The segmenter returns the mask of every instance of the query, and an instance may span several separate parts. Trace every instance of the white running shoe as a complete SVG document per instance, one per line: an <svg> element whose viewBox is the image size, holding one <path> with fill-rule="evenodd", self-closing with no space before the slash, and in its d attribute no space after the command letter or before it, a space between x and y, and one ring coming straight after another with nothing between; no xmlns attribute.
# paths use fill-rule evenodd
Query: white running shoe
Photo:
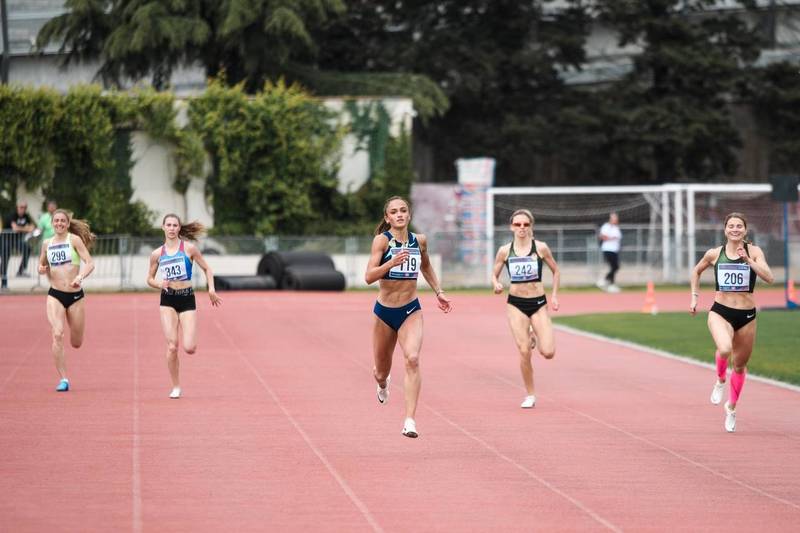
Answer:
<svg viewBox="0 0 800 533"><path fill-rule="evenodd" d="M735 432L736 424L736 413L735 408L733 409L730 408L728 403L726 401L725 406L726 417L725 420L725 428L727 432Z"/></svg>
<svg viewBox="0 0 800 533"><path fill-rule="evenodd" d="M181 391L180 387L174 387L171 392L169 396L170 399L179 399L181 396Z"/></svg>
<svg viewBox="0 0 800 533"><path fill-rule="evenodd" d="M536 402L536 397L533 395L528 395L530 396L526 396L520 406L522 408L526 408L526 409L534 407Z"/></svg>
<svg viewBox="0 0 800 533"><path fill-rule="evenodd" d="M529 326L530 349L532 351L534 350L537 344L537 338L533 330L532 326Z"/></svg>
<svg viewBox="0 0 800 533"><path fill-rule="evenodd" d="M721 383L718 379L713 388L711 393L710 400L712 404L717 405L721 402L724 392L725 383Z"/></svg>
<svg viewBox="0 0 800 533"><path fill-rule="evenodd" d="M391 377L387 376L385 386L383 389L378 383L377 388L377 398L380 404L384 404L388 401L389 395L389 389Z"/></svg>
<svg viewBox="0 0 800 533"><path fill-rule="evenodd" d="M606 289L608 293L617 293L621 292L621 290L618 286L614 284L610 284Z"/></svg>
<svg viewBox="0 0 800 533"><path fill-rule="evenodd" d="M601 278L596 282L596 286L604 291L608 285L608 281L604 278Z"/></svg>
<svg viewBox="0 0 800 533"><path fill-rule="evenodd" d="M402 433L405 436L411 438L417 438L418 434L415 423L414 419L410 418L406 418L404 422Z"/></svg>

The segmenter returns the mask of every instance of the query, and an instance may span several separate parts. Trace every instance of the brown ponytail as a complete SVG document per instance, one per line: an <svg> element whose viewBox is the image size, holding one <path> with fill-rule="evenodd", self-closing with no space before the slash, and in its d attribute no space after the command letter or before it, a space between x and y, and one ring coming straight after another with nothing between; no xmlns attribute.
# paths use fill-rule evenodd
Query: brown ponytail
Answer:
<svg viewBox="0 0 800 533"><path fill-rule="evenodd" d="M178 235L181 238L192 241L196 241L199 236L205 232L206 228L202 223L195 221L189 223L183 224L178 216L173 213L168 213L162 220L162 227L168 218L175 218L180 226L180 229Z"/></svg>
<svg viewBox="0 0 800 533"><path fill-rule="evenodd" d="M67 217L68 223L68 232L77 235L82 241L89 251L91 249L96 239L96 235L91 232L89 224L86 220L72 218L72 214L64 209L58 208L53 213L53 217L57 213L63 214Z"/></svg>
<svg viewBox="0 0 800 533"><path fill-rule="evenodd" d="M392 201L396 200L400 200L405 203L409 210L409 216L411 213L411 206L410 202L401 196L392 196L387 199L384 205L383 211L384 217L380 224L376 227L374 235L379 235L391 228L390 224L385 220L385 216L389 205Z"/></svg>

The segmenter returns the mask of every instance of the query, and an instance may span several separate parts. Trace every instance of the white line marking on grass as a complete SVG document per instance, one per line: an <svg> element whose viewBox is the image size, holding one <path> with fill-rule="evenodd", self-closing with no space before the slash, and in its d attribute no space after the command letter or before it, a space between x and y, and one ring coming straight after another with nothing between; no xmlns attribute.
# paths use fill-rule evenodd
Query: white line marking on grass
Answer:
<svg viewBox="0 0 800 533"><path fill-rule="evenodd" d="M223 327L217 319L215 324L227 341L232 345L239 356L253 373L262 386L295 429L337 482L340 487L362 514L375 532L384 532L366 505L355 493L345 480L327 459L287 409L262 377L258 370L249 360Z"/></svg>
<svg viewBox="0 0 800 533"><path fill-rule="evenodd" d="M647 353L653 355L705 368L716 370L716 366L712 364L699 361L688 357L629 341L614 338L595 333L585 331L568 326L559 324L554 324L554 328L562 331L568 333L618 345L627 348ZM746 378L795 392L800 392L800 386L795 385L754 374L749 371Z"/></svg>

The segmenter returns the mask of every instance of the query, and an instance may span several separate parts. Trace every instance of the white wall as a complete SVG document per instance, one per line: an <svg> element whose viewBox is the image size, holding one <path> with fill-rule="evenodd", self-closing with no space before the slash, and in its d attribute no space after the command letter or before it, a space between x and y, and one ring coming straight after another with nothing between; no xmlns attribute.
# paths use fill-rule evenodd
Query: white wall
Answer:
<svg viewBox="0 0 800 533"><path fill-rule="evenodd" d="M205 198L205 178L199 177L192 179L186 195L179 194L173 187L175 167L169 146L161 142L157 142L143 132L133 133L131 140L134 165L131 171L131 179L133 191L133 200L141 200L156 212L156 226L160 226L161 220L166 213L176 213L184 220L198 220L208 227L213 227L213 211ZM354 191L361 187L369 177L369 159L367 151L357 149L357 138L353 135L346 135L342 145L338 188L341 192ZM390 116L390 133L394 136L398 135L403 127L410 134L414 113L412 100L406 98L381 98ZM32 215L39 216L42 198L40 193L20 190L17 197L28 199ZM323 100L325 106L341 113L341 122L346 125L351 121L344 109L345 98L327 98ZM185 121L185 102L179 101L178 123ZM357 102L368 103L376 100L371 98L358 98Z"/></svg>

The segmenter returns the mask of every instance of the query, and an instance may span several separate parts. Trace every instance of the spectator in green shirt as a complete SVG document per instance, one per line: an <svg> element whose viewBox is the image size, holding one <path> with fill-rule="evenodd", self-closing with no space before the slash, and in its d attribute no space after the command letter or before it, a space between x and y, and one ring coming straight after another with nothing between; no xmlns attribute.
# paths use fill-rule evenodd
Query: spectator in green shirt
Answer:
<svg viewBox="0 0 800 533"><path fill-rule="evenodd" d="M43 240L51 238L55 233L52 224L52 215L58 206L55 200L50 199L47 203L47 211L40 216L38 223L38 228L42 231L41 235Z"/></svg>

